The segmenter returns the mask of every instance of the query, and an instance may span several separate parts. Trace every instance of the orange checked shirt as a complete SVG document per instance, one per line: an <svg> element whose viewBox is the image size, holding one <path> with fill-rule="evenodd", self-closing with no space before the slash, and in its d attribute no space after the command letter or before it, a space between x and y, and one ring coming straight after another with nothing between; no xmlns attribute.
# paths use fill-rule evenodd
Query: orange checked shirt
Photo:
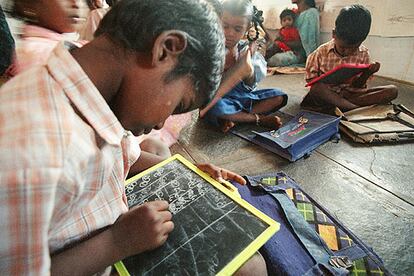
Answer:
<svg viewBox="0 0 414 276"><path fill-rule="evenodd" d="M119 216L128 210L124 190L124 181L130 167L137 159L140 153L139 146L134 136L123 128L97 89L62 43L53 52L45 66L33 68L19 75L1 87L0 94L0 233L0 271L2 275L49 275L51 260L50 255L72 243L84 238L96 230L114 223Z"/></svg>
<svg viewBox="0 0 414 276"><path fill-rule="evenodd" d="M336 51L334 45L334 40L332 40L320 46L312 53L308 56L306 64L306 73L305 78L307 82L331 70L339 65L344 64L350 63L357 64L370 64L370 59L368 50L364 45L360 45L359 49L353 54L345 57L341 57Z"/></svg>

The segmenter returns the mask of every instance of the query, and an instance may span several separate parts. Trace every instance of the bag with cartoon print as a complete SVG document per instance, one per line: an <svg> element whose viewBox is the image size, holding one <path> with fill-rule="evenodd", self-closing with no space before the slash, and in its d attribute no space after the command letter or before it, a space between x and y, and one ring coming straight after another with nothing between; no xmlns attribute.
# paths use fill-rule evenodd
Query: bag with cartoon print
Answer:
<svg viewBox="0 0 414 276"><path fill-rule="evenodd" d="M291 161L296 161L302 157L306 157L314 150L322 144L331 139L339 139L338 128L340 118L329 115L319 113L310 111L301 111L294 117L283 125L281 129L263 132L252 132L256 135L249 140Z"/></svg>

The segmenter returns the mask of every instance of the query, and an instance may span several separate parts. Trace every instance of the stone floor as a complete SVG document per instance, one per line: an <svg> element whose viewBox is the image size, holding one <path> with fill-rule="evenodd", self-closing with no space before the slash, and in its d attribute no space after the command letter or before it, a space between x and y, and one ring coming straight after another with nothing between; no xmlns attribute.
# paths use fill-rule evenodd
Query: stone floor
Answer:
<svg viewBox="0 0 414 276"><path fill-rule="evenodd" d="M387 267L397 275L414 275L414 185L412 185L414 174L414 143L394 145L368 146L354 143L344 137L339 143L329 142L321 146L308 158L291 163L280 157L231 134L223 134L198 120L195 112L193 123L183 131L177 144L172 147L173 152L180 153L194 162L209 162L232 170L242 175L278 171L284 171L298 182L306 192L324 206L350 229L372 247L383 259ZM300 100L306 91L303 75L278 75L268 77L261 83L260 87L281 87L289 96L289 103L282 111L293 115L298 112ZM396 101L414 110L414 86L396 83L401 93ZM373 85L393 82L380 78L373 79Z"/></svg>

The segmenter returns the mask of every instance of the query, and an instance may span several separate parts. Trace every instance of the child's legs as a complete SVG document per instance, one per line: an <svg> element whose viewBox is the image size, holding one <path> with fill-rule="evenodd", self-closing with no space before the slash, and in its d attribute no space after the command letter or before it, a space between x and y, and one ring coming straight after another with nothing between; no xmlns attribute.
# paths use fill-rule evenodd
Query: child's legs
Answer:
<svg viewBox="0 0 414 276"><path fill-rule="evenodd" d="M158 156L159 158L163 160L169 158L171 155L171 153L168 146L163 142L159 139L157 139L149 137L144 140L140 143L140 147L142 151Z"/></svg>
<svg viewBox="0 0 414 276"><path fill-rule="evenodd" d="M262 114L264 114L278 110L283 105L285 101L285 97L281 96L278 96L274 97L257 101L253 104L253 109L252 107L251 113Z"/></svg>
<svg viewBox="0 0 414 276"><path fill-rule="evenodd" d="M232 127L234 126L234 123L256 123L258 118L256 114L266 114L275 111L279 108L284 105L286 100L284 96L277 96L257 101L253 105L251 112L243 111L233 114L223 115L219 117L221 128L224 132L228 131ZM259 122L262 126L271 128L276 129L280 127L281 123L280 119L276 116L268 115L263 115L259 117Z"/></svg>
<svg viewBox="0 0 414 276"><path fill-rule="evenodd" d="M259 276L263 276L267 275L267 273L266 264L264 259L261 254L257 252L237 271L233 274L236 276L246 276L250 275Z"/></svg>
<svg viewBox="0 0 414 276"><path fill-rule="evenodd" d="M321 105L326 104L326 108L328 109L335 106L344 111L352 110L359 106L355 104L346 99L326 85L320 85L316 84L311 88L310 92L306 95L304 100L301 105L302 107L306 108L308 102L318 102L320 106L317 107L325 107Z"/></svg>
<svg viewBox="0 0 414 276"><path fill-rule="evenodd" d="M256 116L253 114L265 114L270 112L275 111L282 105L285 99L282 95L270 98L256 101L253 105L251 112L243 111L233 114L229 114L220 116L221 119L228 120L235 122L248 123L256 122Z"/></svg>
<svg viewBox="0 0 414 276"><path fill-rule="evenodd" d="M398 90L396 86L392 85L388 85L384 86L380 86L376 87L368 88L366 93L359 95L350 95L350 92L346 95L349 101L359 106L367 106L375 104L385 104L390 102L395 99L398 95Z"/></svg>
<svg viewBox="0 0 414 276"><path fill-rule="evenodd" d="M130 169L129 176L132 176L168 158L172 155L167 145L163 142L161 140L149 137L144 140L140 143L141 153L137 161L132 165Z"/></svg>
<svg viewBox="0 0 414 276"><path fill-rule="evenodd" d="M285 52L277 53L271 57L267 60L268 66L286 66L294 64L297 64L301 62L300 57L296 56L293 51L287 51L289 52Z"/></svg>

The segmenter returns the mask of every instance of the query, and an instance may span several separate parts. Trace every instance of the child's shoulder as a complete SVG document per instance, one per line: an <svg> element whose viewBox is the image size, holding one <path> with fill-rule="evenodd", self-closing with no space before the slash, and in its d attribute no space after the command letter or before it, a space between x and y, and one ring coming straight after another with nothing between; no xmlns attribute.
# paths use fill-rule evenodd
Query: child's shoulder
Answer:
<svg viewBox="0 0 414 276"><path fill-rule="evenodd" d="M326 56L329 52L330 50L334 49L334 44L333 40L327 42L322 44L312 53L310 54L313 55Z"/></svg>

